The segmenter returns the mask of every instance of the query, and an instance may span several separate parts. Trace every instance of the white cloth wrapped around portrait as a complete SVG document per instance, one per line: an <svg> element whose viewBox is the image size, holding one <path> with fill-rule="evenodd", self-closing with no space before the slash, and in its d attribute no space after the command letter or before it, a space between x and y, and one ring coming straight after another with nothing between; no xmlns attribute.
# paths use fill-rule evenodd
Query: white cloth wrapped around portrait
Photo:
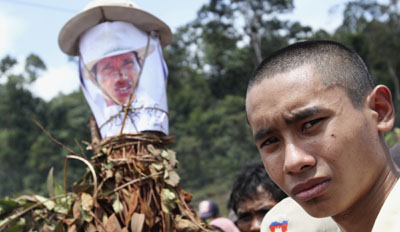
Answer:
<svg viewBox="0 0 400 232"><path fill-rule="evenodd" d="M80 79L83 92L96 119L102 138L110 137L123 133L137 133L145 131L160 131L168 136L168 113L166 89L168 70L162 55L162 49L158 37L144 32L127 22L115 21L117 22L103 22L86 31L81 37L79 42L80 60ZM124 128L120 128L124 119L125 110L130 111L127 115Z"/></svg>

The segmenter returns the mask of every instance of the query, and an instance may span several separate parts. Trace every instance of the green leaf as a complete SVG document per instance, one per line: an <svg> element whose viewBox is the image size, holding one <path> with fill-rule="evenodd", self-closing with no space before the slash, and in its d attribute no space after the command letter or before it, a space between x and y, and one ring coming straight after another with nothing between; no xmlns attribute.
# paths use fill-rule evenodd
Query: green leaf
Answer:
<svg viewBox="0 0 400 232"><path fill-rule="evenodd" d="M35 198L40 202L49 210L53 210L56 205L55 202L47 198L43 197L39 195L35 195Z"/></svg>
<svg viewBox="0 0 400 232"><path fill-rule="evenodd" d="M82 193L81 197L80 204L82 208L82 212L83 218L86 222L91 222L93 219L93 217L91 213L91 209L93 208L93 199L91 195L86 193Z"/></svg>
<svg viewBox="0 0 400 232"><path fill-rule="evenodd" d="M115 200L112 206L114 210L115 213L119 213L123 211L123 206L121 202L117 199L118 200Z"/></svg>
<svg viewBox="0 0 400 232"><path fill-rule="evenodd" d="M53 174L54 168L52 167L49 172L47 178L47 183L46 181L47 186L47 190L48 190L49 197L54 197L55 195L54 183L54 179Z"/></svg>
<svg viewBox="0 0 400 232"><path fill-rule="evenodd" d="M170 166L172 167L176 167L177 160L176 159L176 152L172 150L169 149L167 150L169 155L169 159L168 159L170 162Z"/></svg>
<svg viewBox="0 0 400 232"><path fill-rule="evenodd" d="M147 148L151 154L153 154L155 156L159 156L161 153L160 149L156 149L152 144L149 144L147 147Z"/></svg>
<svg viewBox="0 0 400 232"><path fill-rule="evenodd" d="M174 171L170 171L168 176L169 177L165 179L165 182L174 187L176 187L178 185L180 178L178 174Z"/></svg>
<svg viewBox="0 0 400 232"><path fill-rule="evenodd" d="M115 179L116 183L120 183L123 179L123 174L121 170L117 170L115 173Z"/></svg>
<svg viewBox="0 0 400 232"><path fill-rule="evenodd" d="M163 212L168 213L172 212L176 207L176 202L174 201L178 199L177 194L173 191L169 190L171 189L164 188L161 192L162 208Z"/></svg>
<svg viewBox="0 0 400 232"><path fill-rule="evenodd" d="M20 204L18 202L11 200L0 200L0 216L1 216L10 212L19 207L20 207Z"/></svg>
<svg viewBox="0 0 400 232"><path fill-rule="evenodd" d="M90 212L86 211L83 211L83 217L84 221L89 222L90 223L93 219L92 213L91 215Z"/></svg>
<svg viewBox="0 0 400 232"><path fill-rule="evenodd" d="M55 195L59 195L64 194L64 189L61 185L56 182L54 184L54 191Z"/></svg>
<svg viewBox="0 0 400 232"><path fill-rule="evenodd" d="M64 232L65 231L63 225L62 221L61 220L57 222L55 227L54 232Z"/></svg>
<svg viewBox="0 0 400 232"><path fill-rule="evenodd" d="M68 208L66 207L64 206L66 205L61 204L57 204L54 209L54 211L61 214L65 214L65 216L68 212Z"/></svg>
<svg viewBox="0 0 400 232"><path fill-rule="evenodd" d="M91 210L93 207L93 199L91 195L86 193L82 193L81 198L81 205L83 210L86 211L91 211Z"/></svg>
<svg viewBox="0 0 400 232"><path fill-rule="evenodd" d="M159 163L152 163L151 166L153 166L156 170L160 171L164 168L163 164Z"/></svg>
<svg viewBox="0 0 400 232"><path fill-rule="evenodd" d="M169 177L169 174L168 170L165 170L163 178L166 179Z"/></svg>
<svg viewBox="0 0 400 232"><path fill-rule="evenodd" d="M14 225L10 227L5 230L4 232L18 232L23 231L24 226L18 225Z"/></svg>
<svg viewBox="0 0 400 232"><path fill-rule="evenodd" d="M170 153L168 151L164 150L163 150L161 154L162 157L168 160L170 160L171 156L170 158Z"/></svg>

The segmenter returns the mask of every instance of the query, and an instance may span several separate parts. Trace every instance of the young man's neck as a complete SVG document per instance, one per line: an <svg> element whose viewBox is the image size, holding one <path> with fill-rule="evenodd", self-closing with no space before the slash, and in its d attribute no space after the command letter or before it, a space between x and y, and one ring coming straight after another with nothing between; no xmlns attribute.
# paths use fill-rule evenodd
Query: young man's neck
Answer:
<svg viewBox="0 0 400 232"><path fill-rule="evenodd" d="M371 231L374 225L375 220L378 215L380 210L393 187L397 183L397 178L391 171L389 167L386 167L379 178L376 183L370 191L355 204L350 208L344 212L338 215L332 217L340 227L342 232L362 232Z"/></svg>

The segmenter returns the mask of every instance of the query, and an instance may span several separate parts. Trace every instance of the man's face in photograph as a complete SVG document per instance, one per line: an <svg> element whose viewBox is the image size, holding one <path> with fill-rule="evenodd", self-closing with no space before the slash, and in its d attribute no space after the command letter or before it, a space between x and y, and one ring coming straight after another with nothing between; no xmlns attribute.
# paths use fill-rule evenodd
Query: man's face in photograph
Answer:
<svg viewBox="0 0 400 232"><path fill-rule="evenodd" d="M119 103L126 104L132 91L134 91L136 85L137 85L140 68L140 66L137 60L134 51L126 53L101 59L96 65L97 79L102 88L106 90L112 98L113 98L119 102L117 103L106 97L107 105L114 105Z"/></svg>

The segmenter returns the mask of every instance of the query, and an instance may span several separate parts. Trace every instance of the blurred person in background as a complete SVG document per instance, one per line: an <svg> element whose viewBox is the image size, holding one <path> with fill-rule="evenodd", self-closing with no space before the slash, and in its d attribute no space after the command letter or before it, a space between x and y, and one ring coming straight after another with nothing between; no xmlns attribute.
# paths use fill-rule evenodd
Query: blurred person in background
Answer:
<svg viewBox="0 0 400 232"><path fill-rule="evenodd" d="M259 232L262 220L265 215L270 209L287 196L270 178L266 172L264 167L261 161L252 161L245 164L238 173L235 180L228 204L228 208L232 209L236 215L237 219L235 223L241 232Z"/></svg>
<svg viewBox="0 0 400 232"><path fill-rule="evenodd" d="M222 217L220 217L219 212L219 208L216 202L215 202L211 200L204 200L199 203L199 212L201 219L208 223L211 226L218 231L227 232L239 232L238 228L235 225L230 219Z"/></svg>
<svg viewBox="0 0 400 232"><path fill-rule="evenodd" d="M220 218L213 219L210 223L209 225L216 229L217 231L224 232L239 232L239 230L231 220L227 218L219 217Z"/></svg>
<svg viewBox="0 0 400 232"><path fill-rule="evenodd" d="M210 221L215 218L219 217L219 208L217 204L217 203L212 200L204 200L199 203L199 211L198 211L202 220L206 221Z"/></svg>

